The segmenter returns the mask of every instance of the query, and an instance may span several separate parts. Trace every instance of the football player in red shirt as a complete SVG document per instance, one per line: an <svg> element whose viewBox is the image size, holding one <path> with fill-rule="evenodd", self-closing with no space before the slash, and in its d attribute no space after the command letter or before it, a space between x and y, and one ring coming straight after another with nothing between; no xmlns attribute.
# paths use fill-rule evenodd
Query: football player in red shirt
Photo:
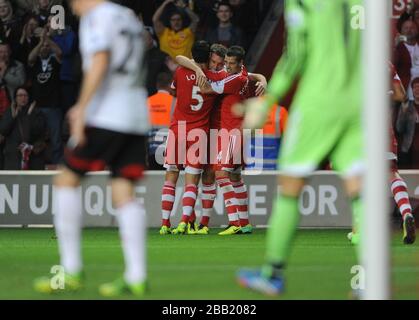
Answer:
<svg viewBox="0 0 419 320"><path fill-rule="evenodd" d="M214 202L216 197L216 192L215 173L210 161L204 166L204 170L201 177L202 185L201 201L202 205L202 212L200 222L196 233L200 235L205 235L209 234L209 227L208 229L209 220L213 211ZM212 71L223 75L223 77L227 77L227 73L224 69L224 60L227 52L227 48L220 44L212 44L210 50L209 69ZM219 129L221 126L221 118L220 97L217 97L210 115L210 130ZM210 156L216 153L217 150L212 150L209 142L208 145L208 155Z"/></svg>
<svg viewBox="0 0 419 320"><path fill-rule="evenodd" d="M220 106L221 116L221 120L218 129L221 129L218 136L218 149L209 153L217 155L211 159L210 163L215 164L216 176L217 183L222 190L229 219L229 226L219 235L226 235L240 233L252 233L252 227L249 223L247 205L248 199L246 187L241 177L242 157L242 135L241 128L242 118L234 115L232 109L233 105L247 98L247 93L248 75L243 63L245 52L243 48L237 46L233 46L227 51L226 63L227 77L221 81L208 83L205 76L196 65L190 64L183 64L196 72L198 77L202 92L220 94L224 95ZM249 76L258 81L256 92L257 96L263 94L266 83L265 77L261 75L253 74ZM207 224L210 217L202 218L200 227L197 234L208 234L208 229Z"/></svg>
<svg viewBox="0 0 419 320"><path fill-rule="evenodd" d="M236 97L227 95L222 95L223 99L220 107L214 106L215 109L211 112L211 124L209 128L217 131L224 127L224 133L220 138L219 145L224 139L224 148L227 153L230 145L228 131L233 128L236 129L241 127L241 120L234 116L230 107L235 104L237 97L237 93L243 89L243 95L238 99L247 98L243 84L247 84L247 76L256 81L256 86L255 95L262 95L266 86L266 79L263 75L257 74L247 74L245 68L242 73L243 58L245 53L241 47L232 47L229 54L233 56L235 52L241 55L237 57L231 59L231 65L227 69L224 81L219 82L219 86L226 85L224 93L235 93ZM253 230L249 223L247 205L248 199L246 186L243 181L239 169L235 172L223 173L224 178L217 180L223 192L226 206L230 221L237 225L241 224L244 228L235 228L236 233L249 233ZM207 165L202 176L203 187L202 194L202 203L203 211L199 228L196 234L209 234L208 224L216 193L215 186L215 169L211 165ZM203 73L200 67L186 57L178 56L176 59L178 63L196 72L197 76L201 79L201 85L205 86L208 77ZM219 70L220 63L216 64L213 58L219 58L224 55L226 50L220 54L219 49L224 47L216 44L211 47L210 67ZM221 150L217 150L217 143L212 143L211 147L216 149L208 151L210 155L216 155L210 160L210 164L218 164L217 157ZM206 89L209 93L219 94L208 85ZM233 234L229 225L227 233L222 232L221 234ZM234 137L241 139L240 129ZM227 172L234 167L229 162ZM236 145L241 149L241 143ZM241 156L240 149L237 153Z"/></svg>
<svg viewBox="0 0 419 320"><path fill-rule="evenodd" d="M397 158L397 141L395 137L393 128L390 124L390 150L388 153L388 158L391 162L390 168L391 170L390 180L391 186L391 191L403 220L403 242L406 244L411 244L415 242L416 235L415 234L415 223L408 194L407 186L404 180L400 175L398 171ZM404 102L406 99L406 93L400 78L393 65L389 62L389 66L392 79L392 89L390 93L393 101L398 102ZM403 108L402 104L401 108Z"/></svg>
<svg viewBox="0 0 419 320"><path fill-rule="evenodd" d="M406 244L413 244L416 238L415 231L415 221L412 213L412 209L409 198L407 186L404 180L400 175L398 171L397 158L397 141L394 134L394 130L392 125L389 126L390 140L389 150L387 153L387 158L390 162L390 179L391 191L403 220L403 242ZM391 77L392 89L389 93L393 102L404 102L406 99L406 93L400 78L393 65L389 62L389 69ZM353 244L357 244L359 241L359 234L354 230L348 234L348 238Z"/></svg>
<svg viewBox="0 0 419 320"><path fill-rule="evenodd" d="M218 136L218 144L217 157L215 165L215 175L217 184L223 192L226 209L228 214L229 224L227 228L218 234L225 235L243 233L242 228L248 233L252 231L247 212L247 191L241 177L241 168L243 163L242 140L243 136L241 130L242 118L234 115L232 111L232 106L246 98L249 80L247 72L243 65L243 60L246 52L241 47L233 46L228 51L225 60L226 69L228 73L227 77L221 81L217 82L207 83L202 87L203 92L222 94L224 95L221 103L221 129ZM233 183L240 186L240 194L236 194Z"/></svg>
<svg viewBox="0 0 419 320"><path fill-rule="evenodd" d="M196 76L194 72L180 66L175 72L173 86L177 94L177 100L169 132L166 148L165 166L167 170L162 195L162 226L160 230L160 234L176 233L174 234L194 233L188 221L194 220L194 210L197 194L197 187L206 159L210 112L214 104L215 95L203 95L196 83ZM185 188L182 200L183 207L182 220L176 229L171 232L170 217L175 198L175 191L180 169L185 169ZM214 81L221 80L225 75L208 71L208 65L210 45L204 41L199 41L194 44L192 51L194 59L203 69L206 76Z"/></svg>

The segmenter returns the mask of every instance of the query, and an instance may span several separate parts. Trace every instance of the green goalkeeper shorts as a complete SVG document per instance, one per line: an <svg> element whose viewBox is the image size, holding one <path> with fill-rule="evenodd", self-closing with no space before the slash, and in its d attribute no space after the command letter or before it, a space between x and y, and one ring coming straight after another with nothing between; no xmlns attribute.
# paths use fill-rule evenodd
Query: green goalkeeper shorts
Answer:
<svg viewBox="0 0 419 320"><path fill-rule="evenodd" d="M333 169L338 171L344 176L356 176L361 174L364 168L363 153L363 132L361 126L361 116L360 109L336 104L332 106L312 106L302 109L299 104L292 106L281 148L278 166L283 173L289 176L300 177L308 177L325 160L330 160Z"/></svg>

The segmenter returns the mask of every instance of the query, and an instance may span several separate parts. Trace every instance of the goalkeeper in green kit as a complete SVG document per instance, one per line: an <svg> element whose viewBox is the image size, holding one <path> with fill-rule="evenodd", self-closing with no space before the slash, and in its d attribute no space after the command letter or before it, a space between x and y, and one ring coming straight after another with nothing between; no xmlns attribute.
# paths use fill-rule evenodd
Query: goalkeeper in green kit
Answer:
<svg viewBox="0 0 419 320"><path fill-rule="evenodd" d="M359 219L362 209L360 196L361 178L363 171L363 150L361 120L361 91L362 85L361 72L361 31L357 26L356 12L363 0L285 0L285 15L288 32L286 51L276 67L269 83L266 97L263 101L251 99L236 108L237 113L245 111L244 128L262 128L270 106L286 94L295 79L300 78L298 90L294 98L279 158L279 167L283 173L278 180L282 187L280 196L274 201L267 237L267 243L265 263L259 271L240 270L237 276L240 284L251 289L270 295L280 294L284 289L283 271L286 266L292 243L300 218L298 199L307 177L327 158L331 161L333 168L342 174L347 197L351 200L354 230L358 229Z"/></svg>

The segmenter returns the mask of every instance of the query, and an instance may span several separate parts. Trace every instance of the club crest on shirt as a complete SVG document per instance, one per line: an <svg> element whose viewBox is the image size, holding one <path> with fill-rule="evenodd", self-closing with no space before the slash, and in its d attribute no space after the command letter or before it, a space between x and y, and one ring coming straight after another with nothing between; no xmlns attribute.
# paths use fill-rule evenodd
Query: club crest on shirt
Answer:
<svg viewBox="0 0 419 320"><path fill-rule="evenodd" d="M44 84L44 83L48 82L48 81L51 77L52 72L46 72L44 73L40 73L37 75L37 79L40 84Z"/></svg>

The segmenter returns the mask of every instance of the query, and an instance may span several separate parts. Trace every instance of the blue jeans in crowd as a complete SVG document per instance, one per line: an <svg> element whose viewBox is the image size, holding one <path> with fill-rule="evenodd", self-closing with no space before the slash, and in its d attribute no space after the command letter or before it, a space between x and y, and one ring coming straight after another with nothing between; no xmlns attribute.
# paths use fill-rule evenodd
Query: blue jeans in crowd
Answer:
<svg viewBox="0 0 419 320"><path fill-rule="evenodd" d="M51 151L52 149L51 162L53 164L58 164L62 162L63 158L62 130L62 119L63 117L61 108L47 108L43 107L38 109L40 109L44 115L46 119L50 135Z"/></svg>

